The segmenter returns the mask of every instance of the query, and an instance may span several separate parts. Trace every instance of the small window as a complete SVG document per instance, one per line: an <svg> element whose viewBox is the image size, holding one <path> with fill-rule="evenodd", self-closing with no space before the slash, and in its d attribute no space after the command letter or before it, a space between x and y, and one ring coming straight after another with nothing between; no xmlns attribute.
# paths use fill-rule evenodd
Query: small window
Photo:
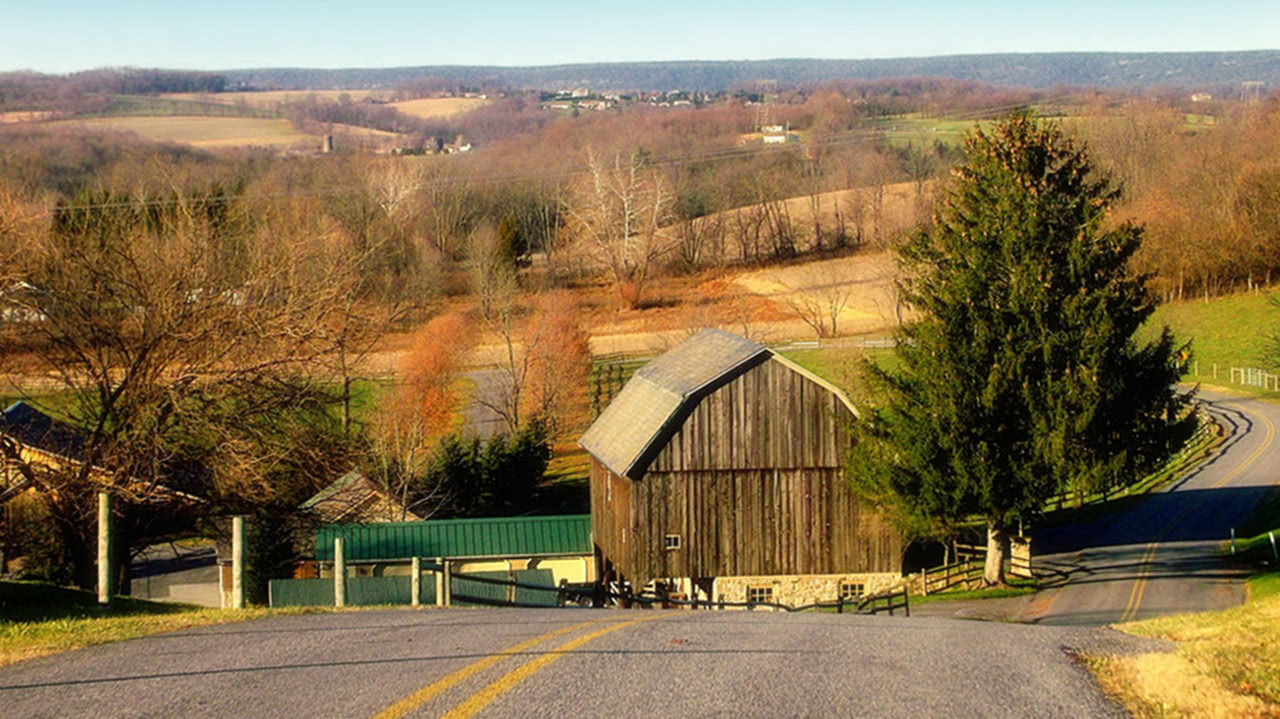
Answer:
<svg viewBox="0 0 1280 719"><path fill-rule="evenodd" d="M667 550L677 550L681 548L681 535L677 534L666 534L664 540L664 548Z"/></svg>
<svg viewBox="0 0 1280 719"><path fill-rule="evenodd" d="M773 587L757 587L748 587L747 592L747 601L750 603L773 603Z"/></svg>
<svg viewBox="0 0 1280 719"><path fill-rule="evenodd" d="M865 584L861 583L841 583L840 588L840 596L844 601L858 600L862 599L865 594Z"/></svg>

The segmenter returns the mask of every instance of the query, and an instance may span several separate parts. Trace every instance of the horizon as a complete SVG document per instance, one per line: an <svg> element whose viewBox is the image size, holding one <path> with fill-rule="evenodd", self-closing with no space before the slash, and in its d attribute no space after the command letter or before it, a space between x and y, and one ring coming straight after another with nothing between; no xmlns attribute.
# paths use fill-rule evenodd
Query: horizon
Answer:
<svg viewBox="0 0 1280 719"><path fill-rule="evenodd" d="M941 0L925 0L908 10L862 2L847 4L816 0L786 7L754 0L733 3L717 0L691 7L665 0L650 4L642 14L597 6L578 0L559 3L553 11L507 0L484 0L469 7L423 8L402 0L386 0L360 14L336 3L290 0L267 7L244 0L227 0L215 14L191 12L152 0L133 0L110 7L78 0L12 7L1 12L11 33L0 53L0 72L31 71L59 75L102 68L153 68L211 72L269 68L326 70L431 67L546 67L601 64L752 62L787 60L866 61L1008 54L1262 52L1278 49L1273 29L1280 26L1280 3L1266 8L1238 0L1210 7L1184 0L1136 0L1116 6L1100 0L1082 0L1067 11L1003 0L962 8Z"/></svg>
<svg viewBox="0 0 1280 719"><path fill-rule="evenodd" d="M406 65L359 65L337 66L285 65L268 65L214 68L175 67L154 65L103 65L61 72L41 73L52 75L69 75L83 72L104 71L151 70L181 72L239 72L261 70L313 70L317 71L382 70L425 68L496 68L509 70L611 65L748 63L803 62L889 62L909 60L928 60L967 57L1069 55L1151 55L1280 53L1278 47L1231 50L1104 51L1100 50L962 53L936 55L879 57L783 57L711 59L701 58L666 60L633 60L566 62L541 64L509 64L485 63L481 64L441 63ZM29 68L0 69L0 73L17 72L43 72Z"/></svg>

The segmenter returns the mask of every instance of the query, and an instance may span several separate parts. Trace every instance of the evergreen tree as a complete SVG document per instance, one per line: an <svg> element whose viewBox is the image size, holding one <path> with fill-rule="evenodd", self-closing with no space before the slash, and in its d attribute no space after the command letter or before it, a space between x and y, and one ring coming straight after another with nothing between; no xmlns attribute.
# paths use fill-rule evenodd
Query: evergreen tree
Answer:
<svg viewBox="0 0 1280 719"><path fill-rule="evenodd" d="M1008 529L1040 512L1047 498L1064 488L1094 490L1130 480L1164 459L1189 433L1183 409L1189 398L1172 389L1187 360L1167 328L1150 344L1139 344L1133 337L1156 306L1143 277L1129 272L1129 260L1141 245L1142 228L1108 217L1119 191L1054 124L1041 124L1021 112L996 124L988 134L977 128L965 140L965 157L929 229L917 234L900 249L902 297L919 315L898 334L899 369L889 372L872 370L883 401L864 417L849 468L854 487L876 503L893 506L914 530L948 530L966 518L982 517L988 525L987 583L1000 583Z"/></svg>

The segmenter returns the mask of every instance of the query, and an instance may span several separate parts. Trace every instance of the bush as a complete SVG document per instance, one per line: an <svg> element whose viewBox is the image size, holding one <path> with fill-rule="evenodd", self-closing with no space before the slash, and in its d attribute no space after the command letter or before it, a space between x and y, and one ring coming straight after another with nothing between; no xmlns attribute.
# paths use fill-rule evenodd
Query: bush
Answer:
<svg viewBox="0 0 1280 719"><path fill-rule="evenodd" d="M512 435L499 435L487 440L476 437L466 438L455 435L446 436L436 448L426 473L418 488L419 493L427 493L439 487L450 497L447 512L453 516L468 517L518 514L533 508L535 491L543 476L551 456L546 427L543 422L536 420Z"/></svg>

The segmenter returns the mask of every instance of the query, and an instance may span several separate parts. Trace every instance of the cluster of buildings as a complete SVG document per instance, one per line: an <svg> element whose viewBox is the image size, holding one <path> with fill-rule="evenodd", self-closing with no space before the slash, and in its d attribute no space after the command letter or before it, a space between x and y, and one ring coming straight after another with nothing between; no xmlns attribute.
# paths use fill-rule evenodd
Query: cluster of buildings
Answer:
<svg viewBox="0 0 1280 719"><path fill-rule="evenodd" d="M659 588L665 595L710 603L751 601L795 604L858 598L902 584L905 539L886 518L860 501L847 486L843 464L850 424L858 420L857 409L840 389L764 346L721 330L707 328L639 369L580 439L590 458L590 515L421 521L377 482L357 472L347 473L301 506L319 520L312 557L298 565L294 581L322 581L333 572L333 539L344 538L351 578L389 578L408 574L410 558L450 558L459 572L524 573L554 584L594 584L624 593ZM75 430L21 403L7 410L0 431L36 452L74 462ZM0 504L19 493L24 487L4 474Z"/></svg>

